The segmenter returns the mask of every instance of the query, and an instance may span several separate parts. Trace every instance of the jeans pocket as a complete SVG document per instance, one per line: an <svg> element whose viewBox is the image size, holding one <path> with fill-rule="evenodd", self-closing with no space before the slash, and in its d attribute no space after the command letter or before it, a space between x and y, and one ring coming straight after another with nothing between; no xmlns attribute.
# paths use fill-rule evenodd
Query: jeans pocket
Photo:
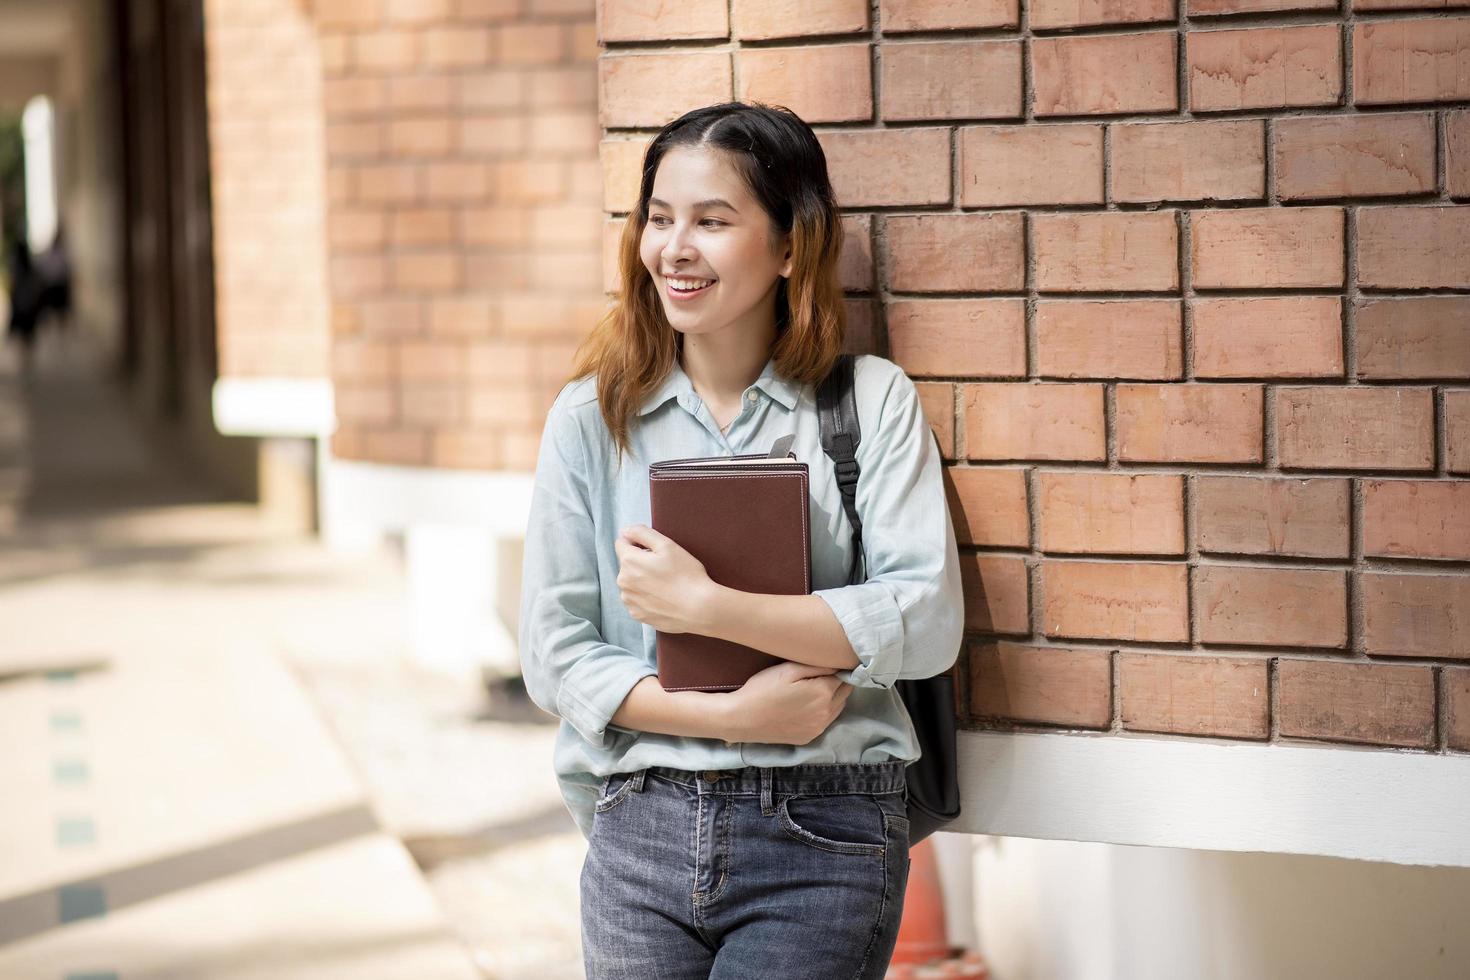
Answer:
<svg viewBox="0 0 1470 980"><path fill-rule="evenodd" d="M614 773L605 777L602 785L601 794L594 804L594 814L603 813L618 805L628 796L632 783L632 773Z"/></svg>
<svg viewBox="0 0 1470 980"><path fill-rule="evenodd" d="M889 825L890 817L870 794L804 795L784 797L777 806L777 821L787 835L812 847L831 852L861 855L882 854L890 839Z"/></svg>

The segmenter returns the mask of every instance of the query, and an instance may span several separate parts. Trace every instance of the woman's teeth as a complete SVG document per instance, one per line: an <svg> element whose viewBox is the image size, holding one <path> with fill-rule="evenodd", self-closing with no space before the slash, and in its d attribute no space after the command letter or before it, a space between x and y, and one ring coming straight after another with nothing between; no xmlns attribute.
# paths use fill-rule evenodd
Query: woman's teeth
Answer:
<svg viewBox="0 0 1470 980"><path fill-rule="evenodd" d="M701 280L669 279L668 281L671 288L679 292L693 292L712 284L715 280Z"/></svg>

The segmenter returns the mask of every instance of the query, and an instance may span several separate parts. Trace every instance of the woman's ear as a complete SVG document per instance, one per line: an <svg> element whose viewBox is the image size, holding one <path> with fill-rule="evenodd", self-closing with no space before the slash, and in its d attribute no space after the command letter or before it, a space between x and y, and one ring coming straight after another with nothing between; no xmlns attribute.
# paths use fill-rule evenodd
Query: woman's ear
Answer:
<svg viewBox="0 0 1470 980"><path fill-rule="evenodd" d="M788 233L784 239L785 244L784 249L783 264L778 273L783 278L790 278L793 264L791 242L791 237Z"/></svg>

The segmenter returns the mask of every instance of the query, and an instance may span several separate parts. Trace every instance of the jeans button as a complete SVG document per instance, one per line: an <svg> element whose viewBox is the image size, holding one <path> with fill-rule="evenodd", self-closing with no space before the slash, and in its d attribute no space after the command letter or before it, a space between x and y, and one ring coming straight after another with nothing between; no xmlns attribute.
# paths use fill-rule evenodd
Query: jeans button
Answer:
<svg viewBox="0 0 1470 980"><path fill-rule="evenodd" d="M704 772L703 777L706 782L715 783L720 779L722 774L717 771L710 770Z"/></svg>

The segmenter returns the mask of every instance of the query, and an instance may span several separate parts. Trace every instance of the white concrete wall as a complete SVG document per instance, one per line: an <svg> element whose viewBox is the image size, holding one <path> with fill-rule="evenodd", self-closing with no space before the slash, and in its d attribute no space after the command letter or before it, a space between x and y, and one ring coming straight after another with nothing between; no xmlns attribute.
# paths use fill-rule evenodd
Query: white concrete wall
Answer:
<svg viewBox="0 0 1470 980"><path fill-rule="evenodd" d="M974 836L975 932L996 980L1428 980L1462 980L1470 975L1470 869L1414 866L1314 856L1227 852Z"/></svg>

